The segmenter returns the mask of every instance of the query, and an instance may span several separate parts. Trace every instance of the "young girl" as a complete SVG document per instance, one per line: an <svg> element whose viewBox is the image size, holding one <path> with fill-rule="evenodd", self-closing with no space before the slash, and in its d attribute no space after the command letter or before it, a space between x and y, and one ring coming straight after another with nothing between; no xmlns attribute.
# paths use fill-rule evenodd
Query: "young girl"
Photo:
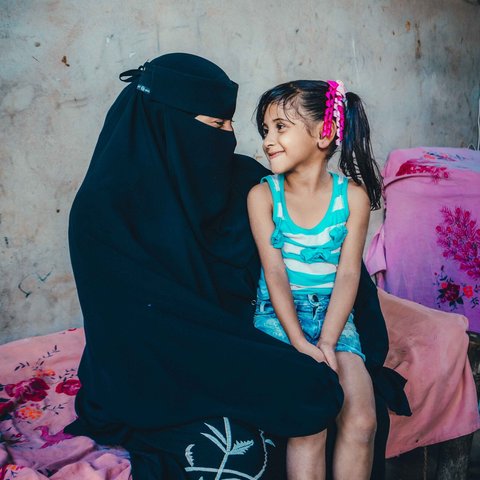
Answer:
<svg viewBox="0 0 480 480"><path fill-rule="evenodd" d="M306 81L302 80L282 84L263 94L257 108L257 124L273 175L266 177L249 192L248 207L251 226L263 266L259 282L254 323L257 328L321 362L325 362L338 373L345 396L344 406L336 420L338 429L333 462L334 479L369 479L371 471L376 424L375 405L372 386L353 319L352 307L356 296L360 274L361 260L368 224L370 208L379 208L381 192L378 169L371 152L369 126L360 98L351 92L346 93L341 82ZM325 430L315 435L288 439L287 470L289 479L323 479L325 475ZM337 147L341 146L339 167L347 177L327 171L327 164Z"/></svg>

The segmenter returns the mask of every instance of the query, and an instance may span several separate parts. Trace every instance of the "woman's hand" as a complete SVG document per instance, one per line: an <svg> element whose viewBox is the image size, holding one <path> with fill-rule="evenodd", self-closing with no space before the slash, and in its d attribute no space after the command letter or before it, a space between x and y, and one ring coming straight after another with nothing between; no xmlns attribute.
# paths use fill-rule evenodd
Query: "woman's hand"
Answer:
<svg viewBox="0 0 480 480"><path fill-rule="evenodd" d="M338 374L338 363L336 358L334 345L331 344L320 339L317 344L316 348L321 352L324 357L327 364Z"/></svg>

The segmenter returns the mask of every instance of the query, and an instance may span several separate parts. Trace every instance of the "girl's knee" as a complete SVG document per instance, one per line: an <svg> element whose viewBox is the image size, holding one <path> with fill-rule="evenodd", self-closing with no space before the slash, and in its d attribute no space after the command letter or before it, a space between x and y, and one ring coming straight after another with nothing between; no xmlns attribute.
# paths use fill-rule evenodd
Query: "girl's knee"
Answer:
<svg viewBox="0 0 480 480"><path fill-rule="evenodd" d="M338 426L343 435L347 436L353 440L362 443L372 443L375 437L377 426L375 411L365 411L363 412L359 412L355 415L353 415L349 418L342 418Z"/></svg>
<svg viewBox="0 0 480 480"><path fill-rule="evenodd" d="M376 416L373 411L373 414L368 415L361 415L358 420L357 427L358 431L367 439L373 439L376 433L377 425Z"/></svg>
<svg viewBox="0 0 480 480"><path fill-rule="evenodd" d="M316 434L307 436L299 437L295 437L289 438L288 443L289 448L300 448L305 451L320 451L325 448L327 431L325 430Z"/></svg>

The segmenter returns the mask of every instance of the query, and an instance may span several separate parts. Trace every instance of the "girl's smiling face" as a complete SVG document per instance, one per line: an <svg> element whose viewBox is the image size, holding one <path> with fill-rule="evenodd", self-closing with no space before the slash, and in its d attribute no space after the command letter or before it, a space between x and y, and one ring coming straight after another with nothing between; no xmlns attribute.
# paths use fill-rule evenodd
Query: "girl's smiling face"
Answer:
<svg viewBox="0 0 480 480"><path fill-rule="evenodd" d="M265 112L263 123L263 149L270 164L271 171L278 174L288 172L293 170L301 164L309 163L316 160L319 150L317 145L318 139L315 134L318 129L316 124L311 134L304 121L293 107L287 107L277 104L270 104Z"/></svg>

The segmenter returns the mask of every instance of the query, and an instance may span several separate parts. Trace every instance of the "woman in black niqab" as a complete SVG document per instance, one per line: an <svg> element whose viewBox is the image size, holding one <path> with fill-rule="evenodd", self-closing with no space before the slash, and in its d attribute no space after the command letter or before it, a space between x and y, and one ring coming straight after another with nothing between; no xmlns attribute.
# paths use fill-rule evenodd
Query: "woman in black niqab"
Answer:
<svg viewBox="0 0 480 480"><path fill-rule="evenodd" d="M246 193L267 171L251 158L234 154L235 140L233 132L216 129L195 119L198 114L231 120L235 108L237 87L219 67L204 59L190 54L169 54L160 57L135 70L124 73L122 78L130 82L109 110L85 179L71 208L69 232L70 253L85 325L86 345L78 372L82 385L76 400L77 420L65 429L70 433L88 435L100 443L119 444L130 450L134 480L184 478L185 472L179 458L189 454L174 451L178 435L207 419L226 417L286 437L316 433L326 427L340 410L344 398L335 373L327 367L258 331L252 326L253 300L259 272L259 264L246 213Z"/></svg>

